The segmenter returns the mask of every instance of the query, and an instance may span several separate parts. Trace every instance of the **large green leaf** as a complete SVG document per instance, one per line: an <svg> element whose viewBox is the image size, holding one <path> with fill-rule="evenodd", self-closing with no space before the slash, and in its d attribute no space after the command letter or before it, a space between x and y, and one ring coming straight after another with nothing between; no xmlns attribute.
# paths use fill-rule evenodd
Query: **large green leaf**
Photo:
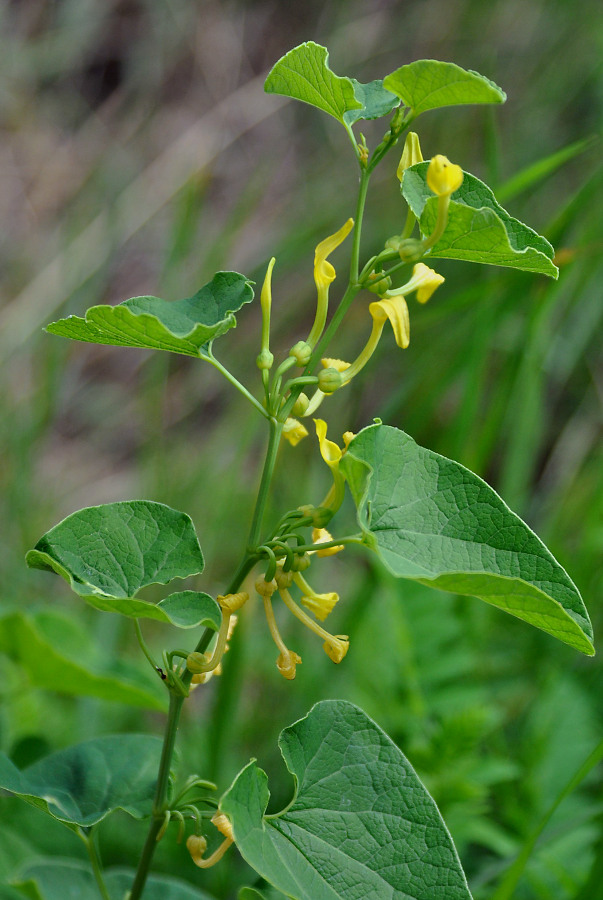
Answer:
<svg viewBox="0 0 603 900"><path fill-rule="evenodd" d="M78 900L99 900L99 890L91 869L79 860L65 859L40 859L22 868L17 884L23 894L32 900L65 900L72 897ZM144 900L214 900L210 895L181 880L166 876L150 875L145 883ZM104 879L111 900L124 900L134 880L135 873L134 869L112 868L105 871Z"/></svg>
<svg viewBox="0 0 603 900"><path fill-rule="evenodd" d="M79 826L93 826L118 808L137 819L149 815L153 799L162 744L161 739L152 736L123 734L93 739L67 748L42 759L21 771L4 754L0 754L0 788L17 795L74 830Z"/></svg>
<svg viewBox="0 0 603 900"><path fill-rule="evenodd" d="M44 535L26 557L28 566L56 572L68 581L74 591L99 610L115 612L134 618L149 618L186 628L201 624L217 629L221 620L219 606L207 594L189 591L172 594L156 605L135 598L135 594L142 588L154 583L166 584L176 578L185 578L203 571L204 561L191 518L163 504L150 501L124 501L84 509L72 514Z"/></svg>
<svg viewBox="0 0 603 900"><path fill-rule="evenodd" d="M417 445L413 439L398 429L379 424L363 429L351 443L341 463L358 509L358 516L366 544L373 548L394 575L455 593L475 596L545 631L588 655L594 655L592 628L580 593L565 571L541 541L485 482L460 464Z"/></svg>
<svg viewBox="0 0 603 900"><path fill-rule="evenodd" d="M512 267L557 277L558 270L552 261L555 252L548 241L532 229L510 215L497 201L489 187L473 175L465 172L463 182L450 201L447 226L442 236L430 252L431 257L459 259L480 263ZM436 224L438 201L425 182L429 163L423 162L409 168L404 173L401 190L410 207L420 222L421 231L426 235L432 232Z"/></svg>
<svg viewBox="0 0 603 900"><path fill-rule="evenodd" d="M270 887L261 889L248 887L241 888L237 897L237 900L286 900L286 896L280 892Z"/></svg>
<svg viewBox="0 0 603 900"><path fill-rule="evenodd" d="M121 660L118 666L93 642L85 631L70 617L51 609L45 609L34 613L12 612L0 619L0 651L10 656L27 674L27 679L32 686L75 696L89 696L155 710L165 710L164 691L160 694L135 667Z"/></svg>
<svg viewBox="0 0 603 900"><path fill-rule="evenodd" d="M220 808L231 819L237 846L246 861L265 879L294 900L408 900L412 897L418 900L466 900L471 896L450 836L434 802L399 749L364 712L348 702L330 700L316 704L307 716L281 732L279 744L283 758L295 781L295 797L281 814L265 816L269 795L266 774L252 761L238 776L220 802Z"/></svg>
<svg viewBox="0 0 603 900"><path fill-rule="evenodd" d="M411 108L415 116L430 109L456 105L494 103L503 103L506 99L506 94L494 82L474 71L465 70L453 63L431 60L419 60L399 68L384 79L384 87L398 96L406 106Z"/></svg>
<svg viewBox="0 0 603 900"><path fill-rule="evenodd" d="M236 325L235 312L254 298L251 284L246 277L234 272L220 272L192 297L171 302L152 296L134 297L115 306L103 305L91 307L84 318L71 316L48 325L45 331L77 340L102 344L164 350L195 357L206 356L206 345Z"/></svg>
<svg viewBox="0 0 603 900"><path fill-rule="evenodd" d="M292 49L276 63L266 78L264 88L266 92L279 94L303 101L328 113L343 123L345 114L349 111L362 109L363 103L356 96L353 81L349 78L335 75L328 66L328 50L310 40Z"/></svg>

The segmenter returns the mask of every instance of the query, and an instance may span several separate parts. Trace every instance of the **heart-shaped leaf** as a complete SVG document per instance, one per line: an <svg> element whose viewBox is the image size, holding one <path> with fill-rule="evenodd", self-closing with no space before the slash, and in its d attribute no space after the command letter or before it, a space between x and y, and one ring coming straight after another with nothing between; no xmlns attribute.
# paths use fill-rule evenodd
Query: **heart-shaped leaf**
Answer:
<svg viewBox="0 0 603 900"><path fill-rule="evenodd" d="M592 627L580 593L566 572L536 535L483 480L458 463L418 446L413 439L398 429L378 424L362 430L351 443L341 463L358 510L358 517L367 545L374 549L393 575L455 593L475 596L543 630L588 655L594 655Z"/></svg>
<svg viewBox="0 0 603 900"><path fill-rule="evenodd" d="M429 253L431 257L461 259L473 262L511 267L558 277L558 270L552 261L554 250L548 241L532 229L510 215L496 200L490 188L473 175L465 172L463 182L450 201L447 226L442 236ZM429 163L423 162L408 168L404 173L401 188L404 197L419 221L422 234L429 235L434 229L437 217L438 200L426 184L426 176Z"/></svg>
<svg viewBox="0 0 603 900"><path fill-rule="evenodd" d="M152 296L134 297L115 306L103 305L91 307L84 318L72 316L47 325L46 332L77 340L103 344L170 351L199 358L207 355L206 345L236 325L235 312L254 298L251 284L246 277L234 272L220 272L192 297L177 301L168 301Z"/></svg>
<svg viewBox="0 0 603 900"><path fill-rule="evenodd" d="M278 742L285 762L295 781L295 797L282 814L264 815L269 797L266 774L253 761L240 772L228 792L221 799L220 808L231 820L238 849L249 864L265 879L294 900L404 900L408 898L437 898L441 900L467 900L471 896L451 838L433 800L398 747L364 712L346 701L320 701L307 716L283 731Z"/></svg>
<svg viewBox="0 0 603 900"><path fill-rule="evenodd" d="M72 514L44 535L26 557L28 566L56 572L68 581L75 592L99 610L117 612L132 618L149 618L186 628L201 624L218 629L221 619L220 607L207 594L189 591L172 594L156 605L135 598L135 594L142 588L154 583L166 584L176 578L185 578L203 571L204 561L191 518L163 504L150 501L124 501L84 509Z"/></svg>
<svg viewBox="0 0 603 900"><path fill-rule="evenodd" d="M0 619L0 651L8 655L24 669L31 686L75 696L89 696L150 709L165 710L165 699L134 666L122 661L116 666L115 660L109 660L74 619L54 610L45 609L34 613L12 612Z"/></svg>
<svg viewBox="0 0 603 900"><path fill-rule="evenodd" d="M406 107L410 107L415 115L432 109L456 105L494 103L503 103L506 99L506 94L494 82L474 71L466 70L452 63L433 60L419 60L399 68L384 79L384 87L398 96Z"/></svg>
<svg viewBox="0 0 603 900"><path fill-rule="evenodd" d="M161 739L152 736L123 734L93 739L67 748L42 759L21 771L4 754L0 754L0 788L16 795L47 813L73 830L80 826L89 827L99 822L118 808L139 819L149 815L154 794L162 744Z"/></svg>
<svg viewBox="0 0 603 900"><path fill-rule="evenodd" d="M37 900L64 900L76 897L80 900L98 900L99 894L98 886L90 867L76 859L40 859L23 868L16 883L28 897ZM144 900L215 900L210 895L181 880L167 876L149 875L146 882L144 892ZM124 900L134 880L135 873L134 869L112 868L104 871L104 880L111 900Z"/></svg>
<svg viewBox="0 0 603 900"><path fill-rule="evenodd" d="M324 111L343 123L345 114L350 111L362 109L363 103L356 96L353 81L349 78L335 75L328 66L328 50L310 40L292 49L276 63L266 78L264 88L266 92L279 94L300 100Z"/></svg>

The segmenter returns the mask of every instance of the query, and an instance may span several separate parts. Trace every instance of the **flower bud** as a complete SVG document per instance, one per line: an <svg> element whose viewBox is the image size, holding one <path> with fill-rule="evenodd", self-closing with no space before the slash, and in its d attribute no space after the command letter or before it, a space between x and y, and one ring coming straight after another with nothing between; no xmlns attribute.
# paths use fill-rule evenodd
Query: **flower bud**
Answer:
<svg viewBox="0 0 603 900"><path fill-rule="evenodd" d="M302 367L306 366L310 359L312 354L312 347L306 341L299 341L290 349L289 356L294 358L298 366Z"/></svg>
<svg viewBox="0 0 603 900"><path fill-rule="evenodd" d="M273 579L267 582L262 576L255 581L255 591L261 596L270 598L278 588L275 580Z"/></svg>
<svg viewBox="0 0 603 900"><path fill-rule="evenodd" d="M399 242L397 249L400 257L402 261L409 263L415 262L421 258L425 252L422 241L410 238Z"/></svg>
<svg viewBox="0 0 603 900"><path fill-rule="evenodd" d="M318 373L318 389L322 391L325 394L331 394L341 387L343 381L342 376L335 368L326 368Z"/></svg>
<svg viewBox="0 0 603 900"><path fill-rule="evenodd" d="M317 507L310 505L300 506L299 508L306 517L310 517L312 520L311 525L312 523L313 528L324 528L332 518L334 514L330 508L321 506Z"/></svg>
<svg viewBox="0 0 603 900"><path fill-rule="evenodd" d="M413 132L409 132L406 139L402 155L396 173L399 180L402 181L404 171L409 167L415 164L423 161L418 135Z"/></svg>
<svg viewBox="0 0 603 900"><path fill-rule="evenodd" d="M256 360L256 366L261 370L269 370L272 366L274 361L274 357L271 351L267 349L263 349L257 357Z"/></svg>
<svg viewBox="0 0 603 900"><path fill-rule="evenodd" d="M194 674L198 674L203 673L205 668L211 657L211 654L207 653L202 653L195 651L189 654L186 660L186 666L188 670Z"/></svg>
<svg viewBox="0 0 603 900"><path fill-rule="evenodd" d="M302 392L297 398L293 406L291 411L293 416L303 416L307 409L309 404L309 399L306 394Z"/></svg>
<svg viewBox="0 0 603 900"><path fill-rule="evenodd" d="M311 564L311 560L307 552L303 554L295 556L294 562L292 568L294 572L301 572L306 570Z"/></svg>
<svg viewBox="0 0 603 900"><path fill-rule="evenodd" d="M194 862L199 862L202 858L207 848L207 840L201 835L191 834L187 839L186 846Z"/></svg>
<svg viewBox="0 0 603 900"><path fill-rule="evenodd" d="M388 276L380 277L380 273L372 273L369 277L369 281L366 285L366 288L371 292L380 295L391 288L392 284L392 279Z"/></svg>
<svg viewBox="0 0 603 900"><path fill-rule="evenodd" d="M276 582L278 589L281 590L288 588L291 584L293 579L293 573L290 571L285 572L280 568L278 568L274 579Z"/></svg>

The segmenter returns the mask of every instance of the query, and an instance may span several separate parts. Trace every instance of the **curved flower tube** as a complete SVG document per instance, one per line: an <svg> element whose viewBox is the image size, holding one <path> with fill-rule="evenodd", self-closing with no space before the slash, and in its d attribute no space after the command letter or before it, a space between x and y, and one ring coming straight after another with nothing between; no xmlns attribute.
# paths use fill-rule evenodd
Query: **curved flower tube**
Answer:
<svg viewBox="0 0 603 900"><path fill-rule="evenodd" d="M337 232L321 241L315 248L314 269L314 278L317 290L317 306L315 320L307 340L308 343L313 349L325 327L328 308L328 299L329 287L336 276L335 268L327 259L328 255L343 242L354 226L354 220L349 218L346 222Z"/></svg>

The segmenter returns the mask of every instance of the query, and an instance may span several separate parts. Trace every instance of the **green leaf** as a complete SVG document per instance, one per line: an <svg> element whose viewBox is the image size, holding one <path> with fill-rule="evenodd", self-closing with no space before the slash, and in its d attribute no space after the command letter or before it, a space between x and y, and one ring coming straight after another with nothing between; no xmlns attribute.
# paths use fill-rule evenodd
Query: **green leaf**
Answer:
<svg viewBox="0 0 603 900"><path fill-rule="evenodd" d="M455 593L475 596L535 626L588 655L594 655L592 628L580 593L565 571L541 541L486 483L463 466L416 444L413 439L398 429L378 424L364 429L351 443L341 464L358 509L358 517L367 544L374 549L393 575Z"/></svg>
<svg viewBox="0 0 603 900"><path fill-rule="evenodd" d="M489 79L471 70L466 70L452 63L433 60L419 60L401 67L386 77L383 83L385 88L400 97L404 105L412 109L415 116L428 110L449 106L471 104L502 103L507 99L504 91Z"/></svg>
<svg viewBox="0 0 603 900"><path fill-rule="evenodd" d="M24 669L31 686L75 696L89 696L149 709L165 710L165 697L153 690L153 685L133 667L121 661L116 671L115 661L106 658L84 630L72 618L54 610L45 609L34 613L12 612L0 619L0 651L8 655Z"/></svg>
<svg viewBox="0 0 603 900"><path fill-rule="evenodd" d="M328 66L328 50L310 40L292 49L276 63L266 78L264 89L267 93L281 94L307 103L326 112L344 124L344 116L349 111L363 108L362 100L357 99L353 81L349 78L335 75Z"/></svg>
<svg viewBox="0 0 603 900"><path fill-rule="evenodd" d="M68 581L75 592L98 610L117 612L132 618L149 618L186 628L201 624L218 629L221 619L220 607L207 594L189 591L172 594L156 605L134 598L138 590L153 583L166 584L175 578L185 578L203 571L204 561L191 518L163 504L149 501L124 501L80 510L68 517L44 535L26 557L28 566L56 572Z"/></svg>
<svg viewBox="0 0 603 900"><path fill-rule="evenodd" d="M58 860L49 858L37 860L22 869L17 885L33 900L64 900L76 897L80 900L99 900L99 890L91 869L79 860L66 859ZM214 900L210 895L181 880L167 876L149 875L144 888L144 900ZM104 872L105 881L111 900L123 900L132 885L135 875L134 869L112 868Z"/></svg>
<svg viewBox="0 0 603 900"><path fill-rule="evenodd" d="M278 742L286 765L295 781L295 797L280 815L264 815L269 797L266 774L253 761L241 771L219 804L222 811L231 818L237 848L249 864L265 879L294 900L401 900L436 897L440 900L466 900L471 897L452 840L433 801L404 756L387 735L361 710L348 702L328 700L316 704L307 716L283 731Z"/></svg>
<svg viewBox="0 0 603 900"><path fill-rule="evenodd" d="M552 261L554 250L548 241L532 229L510 215L497 201L489 187L469 173L464 173L463 183L450 200L447 226L442 236L430 252L431 257L461 259L473 262L511 267L558 277L558 270ZM437 217L438 201L427 185L426 176L429 163L423 162L409 168L404 173L401 190L410 207L419 220L422 233L428 236L434 229Z"/></svg>
<svg viewBox="0 0 603 900"><path fill-rule="evenodd" d="M278 891L270 887L261 889L249 887L242 887L238 893L237 900L286 900L285 895Z"/></svg>
<svg viewBox="0 0 603 900"><path fill-rule="evenodd" d="M139 819L149 815L153 799L162 744L161 739L152 736L123 734L92 739L67 748L42 759L22 771L17 768L6 755L0 753L0 788L16 795L52 816L73 830L77 830L77 826L92 826L117 809L123 810L133 817Z"/></svg>
<svg viewBox="0 0 603 900"><path fill-rule="evenodd" d="M361 108L348 111L344 116L345 122L350 125L361 119L366 120L375 119L390 114L399 104L399 98L384 88L382 79L363 84L352 77L351 81L354 87L355 97L361 104Z"/></svg>
<svg viewBox="0 0 603 900"><path fill-rule="evenodd" d="M71 316L48 325L47 332L77 340L103 344L170 351L199 358L207 355L207 344L236 325L235 312L254 298L251 284L246 277L234 272L220 272L192 297L177 301L166 301L156 297L146 296L132 298L115 306L101 305L88 309L85 318Z"/></svg>

